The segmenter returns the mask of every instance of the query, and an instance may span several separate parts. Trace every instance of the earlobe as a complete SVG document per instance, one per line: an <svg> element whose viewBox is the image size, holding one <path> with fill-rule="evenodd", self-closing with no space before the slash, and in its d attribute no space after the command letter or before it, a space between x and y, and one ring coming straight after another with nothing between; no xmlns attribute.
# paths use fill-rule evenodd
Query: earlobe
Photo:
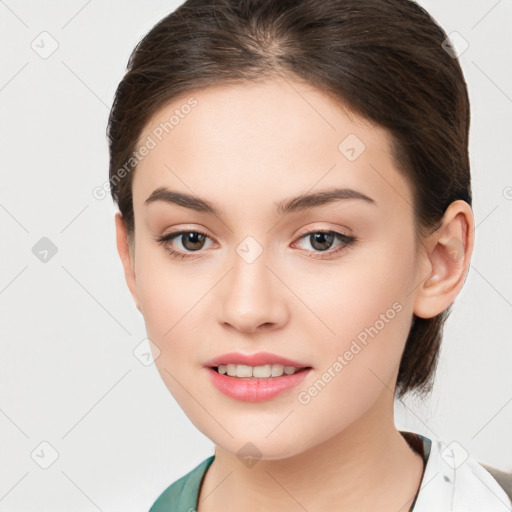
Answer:
<svg viewBox="0 0 512 512"><path fill-rule="evenodd" d="M117 250L123 266L126 282L138 310L141 311L137 292L136 281L134 255L130 250L125 222L120 212L117 212L115 216Z"/></svg>
<svg viewBox="0 0 512 512"><path fill-rule="evenodd" d="M422 269L426 276L423 281L417 289L414 312L418 317L431 318L446 310L455 299L463 286L469 267L474 244L474 220L471 208L465 201L459 200L454 202L447 208L441 225L426 242L427 263Z"/></svg>

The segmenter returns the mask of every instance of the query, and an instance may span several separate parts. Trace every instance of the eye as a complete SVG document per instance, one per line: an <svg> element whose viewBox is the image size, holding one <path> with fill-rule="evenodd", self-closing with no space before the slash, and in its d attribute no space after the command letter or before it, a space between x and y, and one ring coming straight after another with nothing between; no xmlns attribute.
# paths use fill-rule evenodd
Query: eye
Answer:
<svg viewBox="0 0 512 512"><path fill-rule="evenodd" d="M164 246L165 250L170 253L173 257L181 259L186 259L191 257L186 251L198 252L203 247L205 238L209 238L207 234L201 231L193 230L195 231L180 231L157 237L156 241ZM175 241L173 240L179 237L185 250L175 250L170 246L170 242Z"/></svg>
<svg viewBox="0 0 512 512"><path fill-rule="evenodd" d="M200 252L204 245L205 240L210 238L206 233L196 230L190 231L180 231L160 236L155 239L157 243L163 245L165 250L174 258L183 259L196 258L189 253ZM356 237L351 236L331 230L317 230L315 231L310 231L300 236L299 240L305 239L309 238L314 251L307 251L312 258L321 259L325 259L344 250L350 245L357 241ZM176 239L180 240L183 248L177 250L171 247L171 243ZM338 240L342 245L334 250L325 250L332 246L334 240Z"/></svg>
<svg viewBox="0 0 512 512"><path fill-rule="evenodd" d="M356 237L348 235L331 230L318 230L314 231L310 231L301 236L298 240L309 239L312 247L320 252L309 251L310 257L318 259L324 259L329 258L338 253L344 250L349 246L357 241ZM333 250L327 250L333 243L335 239L341 242L341 246Z"/></svg>

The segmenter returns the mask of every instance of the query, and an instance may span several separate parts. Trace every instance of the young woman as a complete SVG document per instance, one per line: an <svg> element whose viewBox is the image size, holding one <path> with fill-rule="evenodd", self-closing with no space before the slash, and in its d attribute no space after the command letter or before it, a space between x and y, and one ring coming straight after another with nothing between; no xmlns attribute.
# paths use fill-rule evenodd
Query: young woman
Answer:
<svg viewBox="0 0 512 512"><path fill-rule="evenodd" d="M215 443L215 454L163 491L151 508L151 512L283 510L385 512L510 511L509 498L491 474L458 446L395 429L393 413L394 399L412 391L424 395L430 392L440 347L443 324L467 276L474 243L468 151L469 101L462 71L442 29L420 6L408 0L188 0L154 27L135 48L116 94L109 121L111 191L120 211L116 216L117 243L130 293L143 316L157 366L165 384L196 427Z"/></svg>

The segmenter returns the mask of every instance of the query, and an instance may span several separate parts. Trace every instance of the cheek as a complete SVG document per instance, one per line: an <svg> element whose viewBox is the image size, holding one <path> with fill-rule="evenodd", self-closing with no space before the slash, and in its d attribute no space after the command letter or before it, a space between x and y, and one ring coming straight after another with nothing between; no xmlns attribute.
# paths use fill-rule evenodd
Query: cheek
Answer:
<svg viewBox="0 0 512 512"><path fill-rule="evenodd" d="M364 407L365 398L371 402L371 398L388 386L394 388L394 375L397 370L410 327L412 312L412 300L408 283L414 270L413 247L396 243L373 248L371 255L358 254L357 263L347 261L345 269L333 274L329 280L310 280L309 287L311 302L307 305L321 319L322 324L309 314L301 320L301 330L315 337L317 359L321 362L320 373L327 372L337 377L331 379L328 373L322 380L331 382L333 396L350 404L351 409ZM329 287L319 284L329 282Z"/></svg>
<svg viewBox="0 0 512 512"><path fill-rule="evenodd" d="M141 248L137 248L136 270L137 291L149 338L161 349L170 346L179 333L190 332L197 328L197 322L191 322L193 315L189 314L205 291L205 286L201 279L194 278L186 264L181 267L170 261L170 256L160 247L145 246L141 244Z"/></svg>
<svg viewBox="0 0 512 512"><path fill-rule="evenodd" d="M201 306L199 300L211 286L206 286L203 280L195 278L188 271L169 261L167 254L162 249L161 254L154 250L141 248L137 265L137 288L147 335L157 348L152 347L155 364L163 381L170 392L186 413L190 413L190 392L194 396L198 395L196 388L196 377L191 379L191 364L197 357L197 368L199 372L201 353L190 348L199 345L199 340L204 338L200 323L195 315Z"/></svg>
<svg viewBox="0 0 512 512"><path fill-rule="evenodd" d="M391 243L375 243L363 251L353 252L348 258L340 260L339 266L334 266L295 281L294 289L300 297L307 297L306 304L310 310L317 318L309 314L302 317L303 325L315 326L324 339L337 339L337 349L363 332L362 339L366 329L377 323L380 338L383 332L404 329L399 324L407 325L409 321L406 313L412 300L410 294L410 283L414 270L414 254L412 246L408 247L398 239ZM397 309L402 311L399 315Z"/></svg>

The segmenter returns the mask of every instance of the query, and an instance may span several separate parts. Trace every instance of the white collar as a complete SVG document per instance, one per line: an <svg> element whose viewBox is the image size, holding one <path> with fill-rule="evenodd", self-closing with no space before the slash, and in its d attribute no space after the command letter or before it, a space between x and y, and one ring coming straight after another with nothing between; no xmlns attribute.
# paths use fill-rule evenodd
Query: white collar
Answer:
<svg viewBox="0 0 512 512"><path fill-rule="evenodd" d="M447 445L439 440L431 440L430 452L413 512L512 512L512 504L504 490L486 469L470 456L458 442L454 441Z"/></svg>

